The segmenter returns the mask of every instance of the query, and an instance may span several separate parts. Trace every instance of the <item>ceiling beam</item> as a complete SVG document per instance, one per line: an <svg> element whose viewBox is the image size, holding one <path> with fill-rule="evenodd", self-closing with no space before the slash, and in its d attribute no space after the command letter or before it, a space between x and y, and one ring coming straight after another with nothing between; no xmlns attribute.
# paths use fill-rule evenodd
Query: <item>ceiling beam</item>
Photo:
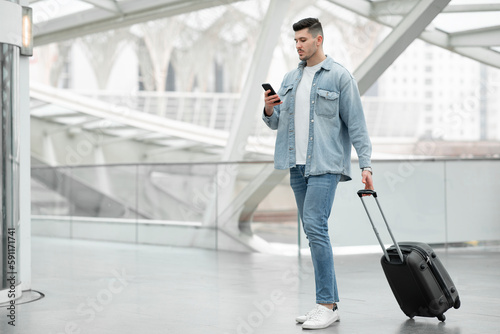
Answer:
<svg viewBox="0 0 500 334"><path fill-rule="evenodd" d="M90 4L96 7L115 13L121 13L121 10L117 2L112 0L80 0L82 1Z"/></svg>
<svg viewBox="0 0 500 334"><path fill-rule="evenodd" d="M450 51L485 64L493 67L500 68L500 53L496 51L489 48L483 47L451 47L449 40L449 34L436 30L433 31L425 31L421 34L420 39L426 42L446 49Z"/></svg>
<svg viewBox="0 0 500 334"><path fill-rule="evenodd" d="M500 4L486 3L482 4L474 4L452 5L448 5L443 11L443 13L456 13L477 12L500 11Z"/></svg>
<svg viewBox="0 0 500 334"><path fill-rule="evenodd" d="M495 27L490 27L458 32L450 34L449 41L451 47L472 46L500 46L500 26L493 26Z"/></svg>
<svg viewBox="0 0 500 334"><path fill-rule="evenodd" d="M372 17L374 11L373 8L373 2L368 1L364 0L328 0L328 1L348 10L355 13L368 18Z"/></svg>
<svg viewBox="0 0 500 334"><path fill-rule="evenodd" d="M103 131L103 133L109 136L113 136L114 138L107 139L102 142L100 146L104 146L118 143L131 140L140 141L141 141L142 137L143 137L150 132L146 131L143 131L139 130L139 133L137 133L125 136L116 136L115 134L106 132Z"/></svg>
<svg viewBox="0 0 500 334"><path fill-rule="evenodd" d="M72 111L67 110L69 112L50 114L46 114L44 115L42 110L42 114L38 114L35 110L35 113L32 112L31 114L34 115L39 118L43 118L48 120L51 121L55 118L72 118L81 117L81 115Z"/></svg>
<svg viewBox="0 0 500 334"><path fill-rule="evenodd" d="M408 14L376 48L360 66L355 70L354 75L358 83L359 90L362 95L375 83L380 76L422 32L446 6L451 0L421 0Z"/></svg>
<svg viewBox="0 0 500 334"><path fill-rule="evenodd" d="M371 2L372 6L371 11L371 16L377 16L398 15L405 15L409 13L416 5L420 1L412 0L403 1L397 0L387 0L385 1L381 1Z"/></svg>
<svg viewBox="0 0 500 334"><path fill-rule="evenodd" d="M144 156L149 157L156 155L159 155L175 151L184 150L204 146L201 144L188 141L184 141L186 142L176 144L171 146L158 148L149 150L144 153Z"/></svg>
<svg viewBox="0 0 500 334"><path fill-rule="evenodd" d="M396 15L405 15L419 2L415 0L408 0L404 1L398 0L386 0L384 1L377 1L371 2L371 16ZM481 12L500 11L500 4L486 3L481 4L469 4L457 5L449 4L441 13L458 13Z"/></svg>
<svg viewBox="0 0 500 334"><path fill-rule="evenodd" d="M117 14L98 8L88 10L43 22L34 26L34 43L35 47L55 42L72 39L86 35L128 26L139 23L182 14L207 8L230 4L241 0L187 0L183 1L173 0L142 0L140 1L128 1L120 3L121 13Z"/></svg>
<svg viewBox="0 0 500 334"><path fill-rule="evenodd" d="M480 47L457 47L452 50L457 53L466 57L471 58L488 65L498 68L500 68L500 53L491 49Z"/></svg>
<svg viewBox="0 0 500 334"><path fill-rule="evenodd" d="M62 125L56 128L50 129L47 132L48 135L52 135L65 132L71 129L80 129L85 125L89 123L94 122L96 121L95 117L94 119L82 121L74 124L70 124ZM43 117L39 119L44 119Z"/></svg>

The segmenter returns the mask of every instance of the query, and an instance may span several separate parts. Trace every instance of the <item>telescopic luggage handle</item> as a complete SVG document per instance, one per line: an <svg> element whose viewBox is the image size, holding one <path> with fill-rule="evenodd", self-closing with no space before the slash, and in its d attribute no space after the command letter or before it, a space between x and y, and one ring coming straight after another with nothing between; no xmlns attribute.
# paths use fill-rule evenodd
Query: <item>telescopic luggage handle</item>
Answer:
<svg viewBox="0 0 500 334"><path fill-rule="evenodd" d="M364 195L372 195L376 198L377 197L377 193L373 190L366 189L362 189L357 192L358 196L361 197Z"/></svg>
<svg viewBox="0 0 500 334"><path fill-rule="evenodd" d="M371 195L374 197L382 216L388 231L395 246L397 250L399 256L402 263L404 262L404 258L400 248L397 242L394 237L381 207L377 197L377 193L373 190L364 189L357 192L357 193L360 198L364 208L367 214L373 229L381 247L384 253L384 255L388 262L390 262L390 258L386 249L381 239L378 231L373 221L366 205L363 198L363 195Z"/></svg>

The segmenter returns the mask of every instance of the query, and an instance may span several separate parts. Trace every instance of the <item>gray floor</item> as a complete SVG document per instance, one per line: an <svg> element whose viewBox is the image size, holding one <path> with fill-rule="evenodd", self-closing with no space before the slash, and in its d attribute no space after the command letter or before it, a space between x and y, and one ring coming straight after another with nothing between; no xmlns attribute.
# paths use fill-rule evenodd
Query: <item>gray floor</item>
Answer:
<svg viewBox="0 0 500 334"><path fill-rule="evenodd" d="M33 242L33 289L43 292L47 297L31 303L16 306L16 327L8 326L4 313L0 318L0 333L55 334L66 333L119 334L138 333L218 333L222 334L277 333L300 333L305 331L293 321L295 316L312 308L314 304L314 284L310 259L272 255L219 252L205 250L34 237ZM335 257L339 288L341 293L340 313L341 321L324 330L318 330L313 333L384 333L438 333L443 334L500 333L500 247L474 247L436 250L455 281L461 295L462 308L448 310L446 323L426 318L407 319L398 307L381 270L378 254L354 255L340 255Z"/></svg>

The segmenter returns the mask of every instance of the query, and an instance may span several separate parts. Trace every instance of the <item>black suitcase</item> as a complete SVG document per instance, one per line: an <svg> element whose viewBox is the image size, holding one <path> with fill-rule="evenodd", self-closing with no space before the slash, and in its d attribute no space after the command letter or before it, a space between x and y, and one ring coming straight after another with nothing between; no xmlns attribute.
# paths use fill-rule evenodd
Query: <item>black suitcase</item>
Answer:
<svg viewBox="0 0 500 334"><path fill-rule="evenodd" d="M460 308L460 299L456 288L450 276L433 250L428 244L415 242L405 242L397 243L388 224L377 197L377 192L370 190L359 190L358 194L366 211L374 231L384 253L381 259L381 264L387 280L402 311L411 319L415 316L436 317L441 321L445 321L445 312L452 307ZM394 244L386 250L370 215L363 199L363 195L373 195L379 208L385 224Z"/></svg>

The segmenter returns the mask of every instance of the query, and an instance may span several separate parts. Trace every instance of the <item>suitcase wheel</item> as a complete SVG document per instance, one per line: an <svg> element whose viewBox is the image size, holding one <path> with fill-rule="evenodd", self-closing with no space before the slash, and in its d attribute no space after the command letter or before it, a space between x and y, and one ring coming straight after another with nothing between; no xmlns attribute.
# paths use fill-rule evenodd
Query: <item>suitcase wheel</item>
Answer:
<svg viewBox="0 0 500 334"><path fill-rule="evenodd" d="M437 316L438 320L442 321L443 323L446 319L446 318L444 314L439 315Z"/></svg>
<svg viewBox="0 0 500 334"><path fill-rule="evenodd" d="M459 298L458 297L455 301L454 306L452 306L456 309L457 309L461 306L461 302Z"/></svg>

